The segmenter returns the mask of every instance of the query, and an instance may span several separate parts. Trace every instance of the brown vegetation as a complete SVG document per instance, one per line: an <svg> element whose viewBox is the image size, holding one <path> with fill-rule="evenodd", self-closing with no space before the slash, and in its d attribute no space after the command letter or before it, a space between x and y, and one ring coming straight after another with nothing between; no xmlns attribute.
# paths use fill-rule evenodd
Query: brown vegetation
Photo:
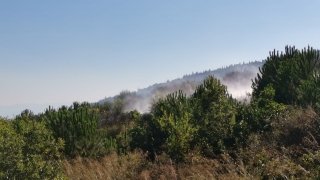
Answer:
<svg viewBox="0 0 320 180"><path fill-rule="evenodd" d="M216 159L209 159L198 157L192 157L191 154L188 162L179 164L174 164L172 160L165 155L158 156L154 163L150 162L140 152L136 152L125 155L110 154L98 160L89 159L87 158L77 158L69 161L64 159L63 164L63 171L64 175L71 179L139 179L143 180L156 179L227 179L238 179L240 178L247 179L247 174L242 172L246 170L243 167L238 165L228 154L221 155ZM239 174L240 172L244 175Z"/></svg>
<svg viewBox="0 0 320 180"><path fill-rule="evenodd" d="M311 108L304 110L292 110L282 117L275 120L272 126L274 130L264 133L265 132L250 135L247 143L247 147L241 148L237 151L229 151L212 158L205 158L195 154L190 153L184 162L175 164L169 157L164 154L157 156L154 162L149 161L146 154L140 151L133 152L126 155L109 154L99 159L82 158L80 157L70 160L63 160L63 174L71 179L137 179L141 180L162 179L231 179L315 179L319 176L318 169L320 166L319 140L320 134L319 128L320 118Z"/></svg>

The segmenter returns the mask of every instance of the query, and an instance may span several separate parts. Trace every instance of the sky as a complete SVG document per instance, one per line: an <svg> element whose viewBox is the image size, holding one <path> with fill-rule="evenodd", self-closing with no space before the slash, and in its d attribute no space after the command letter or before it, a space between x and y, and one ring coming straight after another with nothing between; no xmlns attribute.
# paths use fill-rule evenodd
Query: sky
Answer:
<svg viewBox="0 0 320 180"><path fill-rule="evenodd" d="M0 116L10 116L27 108L43 109L50 104L65 104L69 105L74 101L81 101L95 102L106 97L117 95L120 91L125 90L135 91L139 88L144 88L156 83L164 82L178 78L190 73L219 68L227 65L266 59L272 49L283 51L286 45L294 45L299 49L309 45L315 48L320 48L320 1L316 0L267 0L263 1L249 0L243 1L233 0L178 0L172 1L148 0L122 1L124 0L66 1L17 0L15 1L0 1Z"/></svg>

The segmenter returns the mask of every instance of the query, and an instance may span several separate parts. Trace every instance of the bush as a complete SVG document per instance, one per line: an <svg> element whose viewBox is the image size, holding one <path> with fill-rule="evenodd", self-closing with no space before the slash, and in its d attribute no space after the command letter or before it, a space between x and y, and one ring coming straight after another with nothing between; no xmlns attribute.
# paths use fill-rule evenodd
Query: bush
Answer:
<svg viewBox="0 0 320 180"><path fill-rule="evenodd" d="M258 99L253 99L249 105L243 104L238 104L237 109L236 119L236 123L234 127L234 136L238 145L243 145L248 138L251 133L258 133L268 131L271 129L271 126L274 121L285 115L286 106L283 105L274 101L275 91L270 83L264 90L260 92Z"/></svg>
<svg viewBox="0 0 320 180"><path fill-rule="evenodd" d="M1 158L0 165L0 179L10 178L11 179L48 179L61 178L61 164L59 151L63 149L63 142L61 139L55 140L52 135L52 132L47 129L44 123L38 122L34 120L17 120L12 121L0 120L0 158Z"/></svg>
<svg viewBox="0 0 320 180"><path fill-rule="evenodd" d="M21 136L16 133L11 122L10 121L1 119L0 122L0 160L0 179L10 178L14 178L15 176L19 177L18 172L19 174L20 168L18 167L23 167L23 163L19 161L23 159L22 148L25 144Z"/></svg>
<svg viewBox="0 0 320 180"><path fill-rule="evenodd" d="M172 158L177 161L183 160L185 155L189 152L190 148L190 143L193 139L194 134L197 129L191 124L192 112L191 110L192 108L190 100L180 91L173 94L168 94L165 98L161 98L153 105L152 110L152 114L146 114L137 119L136 120L134 128L131 131L132 140L131 145L133 147L138 147L150 152L153 157L156 151L160 152L164 151L166 153Z"/></svg>
<svg viewBox="0 0 320 180"><path fill-rule="evenodd" d="M193 106L193 118L192 122L194 126L199 126L199 130L195 133L195 140L193 144L195 146L200 146L203 152L205 152L209 155L213 155L213 153L220 153L224 151L226 147L234 143L230 142L232 138L233 125L235 125L236 103L228 93L226 86L222 85L219 80L210 75L208 78L204 80L202 84L198 86L195 92L191 97L191 99Z"/></svg>
<svg viewBox="0 0 320 180"><path fill-rule="evenodd" d="M84 103L80 104L76 102L70 107L63 106L57 110L50 108L46 110L43 116L47 126L50 129L54 132L54 136L56 139L61 138L65 141L65 147L64 151L65 155L72 156L78 155L85 156L89 155L93 153L94 148L97 138L98 133L97 129L98 125L98 116L96 111L90 107L89 103Z"/></svg>
<svg viewBox="0 0 320 180"><path fill-rule="evenodd" d="M202 85L198 86L195 93L189 98L184 95L182 91L167 95L165 98L161 98L153 104L150 114L143 115L135 121L135 125L131 132L132 140L131 147L138 147L150 152L153 154L155 150L161 152L163 151L176 161L180 161L192 150L200 148L202 153L211 156L215 153L223 152L225 148L233 144L232 135L233 127L235 123L235 107L236 103L228 93L226 87L220 83L220 81L211 76L204 80Z"/></svg>

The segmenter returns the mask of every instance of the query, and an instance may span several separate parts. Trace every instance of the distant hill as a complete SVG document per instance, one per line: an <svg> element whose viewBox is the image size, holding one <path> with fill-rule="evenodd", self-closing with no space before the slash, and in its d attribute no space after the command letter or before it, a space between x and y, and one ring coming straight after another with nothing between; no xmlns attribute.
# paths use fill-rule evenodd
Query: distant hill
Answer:
<svg viewBox="0 0 320 180"><path fill-rule="evenodd" d="M237 72L241 74L243 73L248 75L248 73L253 75L251 76L253 77L245 77L247 78L251 78L255 77L256 73L258 73L258 69L264 64L264 61L254 61L256 62L252 62L240 64L230 65L226 67L219 68L215 70L209 70L198 73L198 72L187 75L185 75L181 78L180 78L170 81L163 83L155 84L146 88L138 90L136 94L143 94L152 92L155 89L161 87L167 86L171 84L175 84L184 82L188 81L193 82L202 82L207 76L212 75L219 79L223 81L223 79L228 73Z"/></svg>
<svg viewBox="0 0 320 180"><path fill-rule="evenodd" d="M253 61L255 62L242 63L231 65L213 70L207 70L202 72L198 72L185 75L181 78L174 79L174 80L161 83L154 84L146 88L140 89L136 92L132 92L124 91L117 96L102 99L97 103L101 104L105 102L113 102L115 98L120 98L125 100L125 110L128 111L136 109L141 112L145 112L148 111L150 105L150 101L155 98L162 97L168 94L181 90L188 95L191 95L195 90L195 89L207 76L212 75L221 80L222 83L227 86L230 94L237 98L241 98L245 96L246 92L251 92L251 87L252 79L256 76L259 71L259 67L263 65L265 61Z"/></svg>

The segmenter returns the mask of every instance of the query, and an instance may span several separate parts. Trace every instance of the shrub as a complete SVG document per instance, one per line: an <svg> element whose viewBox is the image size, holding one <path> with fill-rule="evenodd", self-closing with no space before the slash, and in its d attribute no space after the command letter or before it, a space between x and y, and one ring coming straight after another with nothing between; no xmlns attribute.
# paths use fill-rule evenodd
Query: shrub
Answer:
<svg viewBox="0 0 320 180"><path fill-rule="evenodd" d="M196 92L189 98L184 95L182 91L167 95L165 98L161 98L153 104L150 114L142 116L136 120L135 125L131 132L132 139L131 146L138 147L153 153L155 150L165 152L172 158L177 161L181 161L189 151L200 148L202 153L211 156L217 152L223 152L225 148L233 144L233 127L235 123L236 103L228 93L226 87L220 83L221 82L210 75L201 85L197 87Z"/></svg>
<svg viewBox="0 0 320 180"><path fill-rule="evenodd" d="M22 148L25 144L21 136L16 133L11 122L10 121L1 119L0 122L0 160L0 179L10 178L14 178L14 176L19 176L14 174L16 174L20 171L19 167L23 167L23 165L21 161L19 161L23 159Z"/></svg>
<svg viewBox="0 0 320 180"><path fill-rule="evenodd" d="M193 139L194 134L197 129L191 124L192 114L192 106L190 100L180 91L175 93L167 95L165 98L161 98L153 105L152 109L151 114L146 114L137 119L136 119L134 128L131 131L132 140L131 145L133 147L138 147L150 152L154 157L155 151L161 152L163 151L166 153L172 158L177 161L183 160L185 155L189 152L190 148L190 143Z"/></svg>
<svg viewBox="0 0 320 180"><path fill-rule="evenodd" d="M195 135L193 146L200 146L202 150L208 153L207 155L217 152L223 152L229 142L228 141L232 139L232 135L233 127L235 123L236 103L228 93L226 86L222 85L219 80L218 80L212 76L210 76L204 80L202 84L198 86L195 92L191 97L192 104L193 108L193 118L192 122L194 126L199 126L199 128Z"/></svg>
<svg viewBox="0 0 320 180"><path fill-rule="evenodd" d="M63 149L63 141L59 138L57 142L53 137L51 131L46 128L45 124L34 120L16 120L12 121L0 120L0 153L0 175L1 179L7 178L8 179L47 179L62 178L61 171L60 150Z"/></svg>
<svg viewBox="0 0 320 180"><path fill-rule="evenodd" d="M47 125L54 133L55 139L62 138L65 142L65 147L64 151L65 155L73 156L77 154L84 156L89 155L92 151L96 142L97 136L98 116L96 111L90 107L89 103L84 103L80 104L74 101L73 106L69 107L63 106L57 110L50 108L45 111L44 115L44 119Z"/></svg>
<svg viewBox="0 0 320 180"><path fill-rule="evenodd" d="M183 95L181 91L179 93L168 95L166 99L167 102L170 102L170 107L166 108L162 108L163 115L159 117L155 117L155 119L159 124L162 132L165 132L167 137L165 141L165 152L172 158L177 161L184 160L184 157L189 151L191 149L190 144L193 140L195 132L197 131L197 127L191 124L192 117L191 108L191 104L189 100Z"/></svg>
<svg viewBox="0 0 320 180"><path fill-rule="evenodd" d="M275 91L270 83L263 91L261 91L258 99L253 99L249 105L242 104L238 104L237 109L236 119L236 123L234 127L234 136L239 146L244 144L248 137L252 133L258 133L270 130L273 122L281 117L285 114L286 107L282 104L278 103L274 101Z"/></svg>

